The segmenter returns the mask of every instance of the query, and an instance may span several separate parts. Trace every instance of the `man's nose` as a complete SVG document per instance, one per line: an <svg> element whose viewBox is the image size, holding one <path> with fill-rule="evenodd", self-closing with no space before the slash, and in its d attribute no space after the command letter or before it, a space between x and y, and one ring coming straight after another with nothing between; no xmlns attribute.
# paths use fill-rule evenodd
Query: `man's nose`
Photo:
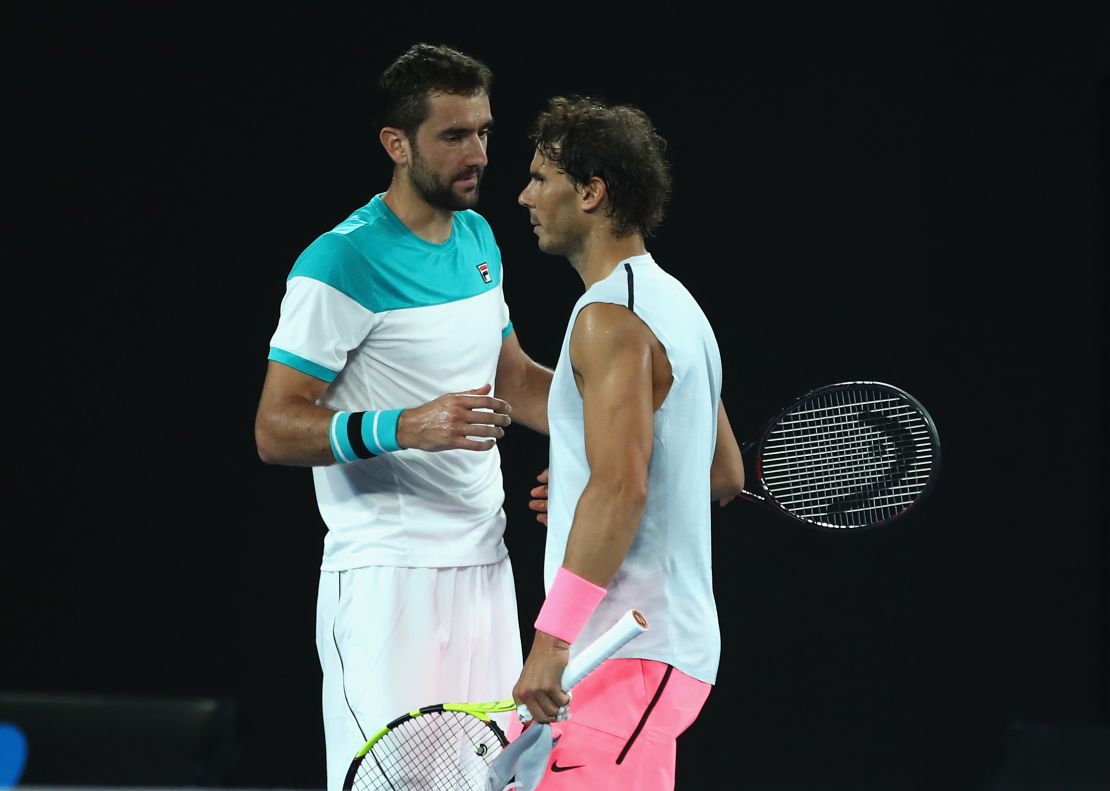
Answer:
<svg viewBox="0 0 1110 791"><path fill-rule="evenodd" d="M487 148L487 141L478 136L472 136L468 138L467 147L467 163L484 166L488 163Z"/></svg>

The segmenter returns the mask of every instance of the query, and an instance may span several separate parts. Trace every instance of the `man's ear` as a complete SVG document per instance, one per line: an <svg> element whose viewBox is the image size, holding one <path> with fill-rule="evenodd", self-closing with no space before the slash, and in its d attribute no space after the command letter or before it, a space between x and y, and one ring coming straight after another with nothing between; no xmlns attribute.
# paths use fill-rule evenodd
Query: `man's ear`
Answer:
<svg viewBox="0 0 1110 791"><path fill-rule="evenodd" d="M589 179L581 188L580 192L581 196L581 204L584 211L591 212L603 205L607 196L607 186L604 180L599 177L595 176Z"/></svg>
<svg viewBox="0 0 1110 791"><path fill-rule="evenodd" d="M409 162L408 140L403 131L392 127L384 127L380 132L379 139L385 150L395 164L404 164Z"/></svg>

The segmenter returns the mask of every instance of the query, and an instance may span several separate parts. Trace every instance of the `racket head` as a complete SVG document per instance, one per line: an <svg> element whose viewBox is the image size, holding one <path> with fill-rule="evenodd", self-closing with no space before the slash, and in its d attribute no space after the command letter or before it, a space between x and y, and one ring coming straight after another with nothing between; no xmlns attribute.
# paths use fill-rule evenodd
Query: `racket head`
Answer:
<svg viewBox="0 0 1110 791"><path fill-rule="evenodd" d="M890 524L920 504L935 484L940 471L941 443L935 423L923 405L905 390L887 383L871 381L848 381L818 387L797 398L770 421L754 447L756 488L764 501L800 523L824 530L860 530Z"/></svg>
<svg viewBox="0 0 1110 791"><path fill-rule="evenodd" d="M398 717L372 737L353 760L343 784L344 791L401 791L405 789L458 789L462 791L486 791L489 766L508 743L505 733L488 715L492 712L505 712L515 709L515 703L510 699L491 703L473 704L439 704L425 707Z"/></svg>

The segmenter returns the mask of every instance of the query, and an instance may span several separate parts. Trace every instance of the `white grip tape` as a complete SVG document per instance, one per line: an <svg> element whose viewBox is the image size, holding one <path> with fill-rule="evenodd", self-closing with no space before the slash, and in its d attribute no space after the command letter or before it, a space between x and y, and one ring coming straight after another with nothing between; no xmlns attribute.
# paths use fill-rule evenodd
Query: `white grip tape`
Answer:
<svg viewBox="0 0 1110 791"><path fill-rule="evenodd" d="M562 675L561 684L564 691L570 690L605 660L609 658L632 639L648 629L648 622L640 612L634 609L630 609L604 633L570 660ZM531 721L531 716L525 704L519 704L518 713L522 721Z"/></svg>

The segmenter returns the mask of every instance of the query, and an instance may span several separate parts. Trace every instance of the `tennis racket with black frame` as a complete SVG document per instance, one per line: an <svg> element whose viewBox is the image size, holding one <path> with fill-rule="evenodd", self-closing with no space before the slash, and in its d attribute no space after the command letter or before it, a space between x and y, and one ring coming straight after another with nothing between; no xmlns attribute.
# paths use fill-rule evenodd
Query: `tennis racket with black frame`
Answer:
<svg viewBox="0 0 1110 791"><path fill-rule="evenodd" d="M470 703L439 703L405 713L387 724L371 737L353 759L343 785L344 791L411 791L415 789L439 789L454 791L485 791L490 765L508 743L504 733L489 715L519 709L523 715L528 710L507 698L499 701ZM568 691L625 644L648 629L648 622L640 612L631 608L596 640L572 658L562 676L562 687Z"/></svg>
<svg viewBox="0 0 1110 791"><path fill-rule="evenodd" d="M807 526L830 530L856 530L886 525L900 519L921 503L934 486L940 471L941 443L934 421L921 403L904 390L890 384L872 381L847 381L814 388L794 400L766 423L760 439L742 446L749 483L738 498L763 505Z"/></svg>

